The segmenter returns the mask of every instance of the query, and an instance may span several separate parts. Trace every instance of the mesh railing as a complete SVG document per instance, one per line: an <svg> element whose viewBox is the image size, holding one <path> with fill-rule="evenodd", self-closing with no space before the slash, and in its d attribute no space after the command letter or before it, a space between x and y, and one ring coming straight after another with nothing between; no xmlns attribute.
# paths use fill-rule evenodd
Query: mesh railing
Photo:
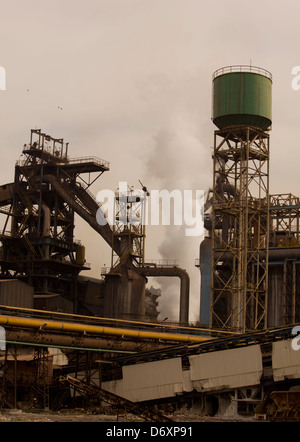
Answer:
<svg viewBox="0 0 300 442"><path fill-rule="evenodd" d="M213 80L217 77L221 75L229 73L242 72L255 73L264 76L268 78L272 81L272 74L268 71L262 68L256 66L242 65L234 65L232 66L228 66L221 68L217 70L213 73Z"/></svg>
<svg viewBox="0 0 300 442"><path fill-rule="evenodd" d="M109 168L110 164L109 162L104 160L97 157L79 157L77 158L72 158L68 160L68 164L76 164L83 163L92 162L98 165L105 166L103 167Z"/></svg>

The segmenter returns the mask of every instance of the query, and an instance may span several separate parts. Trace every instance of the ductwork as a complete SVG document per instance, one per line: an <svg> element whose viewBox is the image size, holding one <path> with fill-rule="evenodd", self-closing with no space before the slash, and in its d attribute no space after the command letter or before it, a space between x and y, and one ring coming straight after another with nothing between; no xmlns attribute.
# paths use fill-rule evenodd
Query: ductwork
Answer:
<svg viewBox="0 0 300 442"><path fill-rule="evenodd" d="M42 209L44 213L43 231L43 236L46 237L50 236L50 210L48 206L44 203L42 201Z"/></svg>
<svg viewBox="0 0 300 442"><path fill-rule="evenodd" d="M269 249L269 261L279 260L300 258L300 247L296 248L283 248ZM264 258L265 256L265 252L261 252L259 253L264 253Z"/></svg>
<svg viewBox="0 0 300 442"><path fill-rule="evenodd" d="M188 274L185 270L181 268L176 266L170 267L159 266L155 267L151 266L146 266L142 267L138 267L137 270L140 273L145 276L152 277L180 277L180 303L179 322L183 324L187 324L189 320L189 293L190 279Z"/></svg>
<svg viewBox="0 0 300 442"><path fill-rule="evenodd" d="M295 259L300 258L300 247L297 247L293 248L273 248L269 249L268 256L269 261L281 260L288 259ZM224 251L225 252L217 252L214 255L216 260L217 257L219 261L230 261L232 260L234 255L232 253ZM258 253L261 259L266 259L266 251L261 249ZM248 252L250 253L248 254L252 253L254 252Z"/></svg>

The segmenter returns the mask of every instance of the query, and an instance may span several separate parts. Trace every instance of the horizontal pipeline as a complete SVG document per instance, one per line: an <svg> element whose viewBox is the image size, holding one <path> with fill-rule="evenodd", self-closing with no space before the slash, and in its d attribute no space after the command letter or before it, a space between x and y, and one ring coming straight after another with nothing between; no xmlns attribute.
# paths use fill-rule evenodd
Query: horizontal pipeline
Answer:
<svg viewBox="0 0 300 442"><path fill-rule="evenodd" d="M122 339L118 339L106 336L89 336L81 334L74 335L55 332L37 333L36 329L10 329L6 329L6 344L13 343L24 345L39 346L66 349L93 351L97 351L115 353L136 353L140 351L152 351L156 349L163 349L171 345L166 343L164 344L158 341L138 341Z"/></svg>
<svg viewBox="0 0 300 442"><path fill-rule="evenodd" d="M43 331L51 331L67 333L76 333L87 334L97 336L111 336L130 339L145 340L153 340L183 343L198 343L206 341L210 339L209 337L188 335L184 334L177 334L148 331L141 331L122 328L106 327L84 324L57 321L33 318L23 318L11 316L6 316L0 315L0 325L6 327L13 327L38 330Z"/></svg>
<svg viewBox="0 0 300 442"><path fill-rule="evenodd" d="M76 314L43 310L24 308L0 305L0 314L11 316L13 316L12 312L16 310L18 318L21 312L25 316L36 317L40 319L43 317L46 319L45 313L51 316L52 320L60 321L64 321L65 318L68 322L71 320L81 323L88 321L95 321L98 323L103 321L111 323L114 326L119 325L120 327L126 325L135 329L144 326L150 328L158 328L162 327L166 330L179 330L179 333L189 330L190 326L175 325L165 322L164 323L158 322L146 322L123 319L94 316L87 316ZM213 331L207 328L192 327L193 332L203 332L205 335ZM219 329L218 334L232 334L232 332ZM9 311L9 313L5 313L5 311Z"/></svg>
<svg viewBox="0 0 300 442"><path fill-rule="evenodd" d="M277 247L279 248L273 248L269 249L268 256L269 261L277 260L282 259L296 259L300 257L300 247L288 248L283 248ZM214 253L215 259L226 261L230 261L233 259L234 255L232 252L226 251L218 251ZM267 255L265 250L259 250L258 252L260 259L266 259ZM254 251L248 251L249 256Z"/></svg>

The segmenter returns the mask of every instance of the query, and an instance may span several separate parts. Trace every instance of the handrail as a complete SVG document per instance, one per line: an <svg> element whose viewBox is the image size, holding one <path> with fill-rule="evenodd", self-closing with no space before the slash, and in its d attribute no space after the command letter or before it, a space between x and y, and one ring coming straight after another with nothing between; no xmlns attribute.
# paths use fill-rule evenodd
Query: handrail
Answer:
<svg viewBox="0 0 300 442"><path fill-rule="evenodd" d="M155 260L151 259L152 260L146 259L148 260L144 263L144 267L178 267L178 260L162 259Z"/></svg>
<svg viewBox="0 0 300 442"><path fill-rule="evenodd" d="M90 156L88 157L81 157L68 159L68 163L66 164L73 164L89 162L93 162L99 165L109 168L110 164L109 162L104 160L97 157Z"/></svg>
<svg viewBox="0 0 300 442"><path fill-rule="evenodd" d="M88 157L83 157L73 158L65 160L65 159L63 160L67 162L63 164L80 164L88 162L92 162L97 164L98 165L105 167L109 170L110 164L108 161L101 159L97 157L90 156ZM16 161L15 165L18 166L22 167L28 164L28 158L25 159L20 159ZM57 161L61 160L61 157L57 157Z"/></svg>
<svg viewBox="0 0 300 442"><path fill-rule="evenodd" d="M242 65L233 65L231 66L227 66L219 69L214 72L212 76L213 80L217 77L224 74L236 72L244 72L255 73L264 76L268 78L272 81L272 74L268 71L265 69L256 66Z"/></svg>

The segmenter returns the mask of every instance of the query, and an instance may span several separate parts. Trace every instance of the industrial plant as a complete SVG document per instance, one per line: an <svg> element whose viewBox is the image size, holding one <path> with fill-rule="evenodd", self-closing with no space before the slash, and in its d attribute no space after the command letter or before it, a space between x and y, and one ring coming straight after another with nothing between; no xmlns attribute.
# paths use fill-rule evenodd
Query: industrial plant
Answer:
<svg viewBox="0 0 300 442"><path fill-rule="evenodd" d="M264 69L252 66L229 66L217 70L212 77L212 120L214 124L211 187L207 189L204 210L205 239L201 240L199 258L195 257L200 276L200 310L197 325L189 322L190 278L188 272L173 261L149 261L145 255L146 233L144 219L148 189L142 184L138 192L131 188L115 190L113 224L103 205L90 190L97 180L101 189L101 175L109 172L110 164L105 160L93 157L73 158L68 143L36 129L30 130L30 139L22 148L15 166L13 181L0 186L1 241L0 256L0 409L37 409L58 411L64 408L97 406L129 411L144 420L166 422L177 421L171 411L186 407L197 407L199 415L226 416L246 415L261 420L298 420L300 415L300 354L294 345L300 320L300 197L290 194L273 194L269 187L272 119L272 74ZM84 240L75 240L75 215L84 220L111 248L111 263L97 279L87 276L90 266L86 261ZM158 320L157 297L165 294L148 290L148 277L172 277L180 280L180 305L177 324Z"/></svg>

